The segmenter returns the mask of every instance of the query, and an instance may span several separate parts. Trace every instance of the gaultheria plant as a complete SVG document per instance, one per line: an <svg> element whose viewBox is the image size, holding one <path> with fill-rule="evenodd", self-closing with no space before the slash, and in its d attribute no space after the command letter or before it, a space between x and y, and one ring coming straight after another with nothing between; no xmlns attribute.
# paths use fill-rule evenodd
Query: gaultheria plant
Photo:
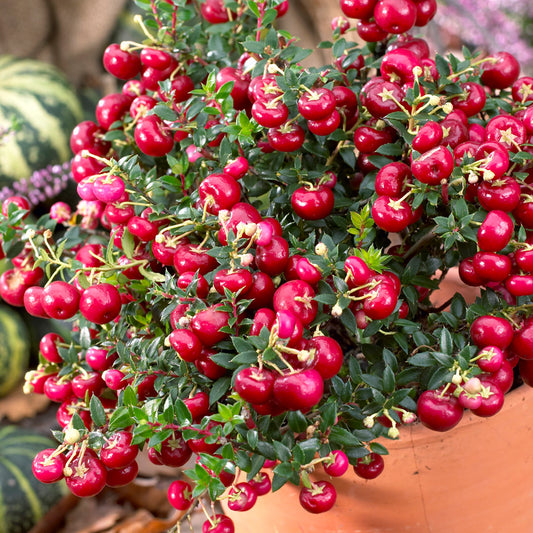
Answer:
<svg viewBox="0 0 533 533"><path fill-rule="evenodd" d="M427 42L411 34L434 17L437 3L427 0L340 0L342 15L333 22L332 41L319 45L331 49L333 61L316 69L300 66L308 54L289 32L276 30L275 22L288 9L288 1L137 0L144 41L109 44L103 55L104 67L121 82L121 90L100 99L94 121L83 121L72 131L72 173L81 201L73 207L55 203L38 221L29 216L30 202L20 193L3 200L0 227L8 267L0 277L0 296L34 315L71 322L71 339L49 332L40 341L40 364L27 375L26 391L45 394L58 404L58 447L41 453L34 461L34 474L45 483L64 479L74 495L95 496L106 486L125 485L137 477L136 455L142 449L153 463L179 467L189 462L188 478L170 485L169 500L176 509L187 512L199 501L209 515L203 531L234 531L230 518L208 513L204 500L226 498L229 509L248 511L262 494L288 483L301 484L300 503L313 514L335 505L335 481L313 481L312 472L321 467L333 478L351 469L367 480L387 469L383 437L401 438L402 426L417 421L440 433L454 429L467 409L481 418L498 414L513 383L533 384L533 205L532 184L533 79L520 75L519 61L504 50L484 58L464 50L464 59L431 55ZM443 292L451 277L453 291Z"/></svg>

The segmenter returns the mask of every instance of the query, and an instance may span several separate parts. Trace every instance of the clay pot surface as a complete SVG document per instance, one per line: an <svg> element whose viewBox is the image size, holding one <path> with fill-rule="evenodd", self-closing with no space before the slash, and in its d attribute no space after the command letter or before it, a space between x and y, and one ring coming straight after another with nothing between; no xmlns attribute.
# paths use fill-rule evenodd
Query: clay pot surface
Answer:
<svg viewBox="0 0 533 533"><path fill-rule="evenodd" d="M236 533L326 533L469 533L473 531L527 533L533 532L533 455L532 451L533 427L533 389L523 385L507 394L502 411L490 418L479 418L467 411L459 426L446 433L433 432L419 424L401 427L400 439L382 441L390 453L385 459L385 469L381 476L369 482L357 477L351 468L343 478L332 479L320 470L314 477L333 481L338 493L336 505L331 511L314 516L301 508L298 499L299 489L288 483L279 491L260 497L252 510L242 513L228 512L236 526Z"/></svg>

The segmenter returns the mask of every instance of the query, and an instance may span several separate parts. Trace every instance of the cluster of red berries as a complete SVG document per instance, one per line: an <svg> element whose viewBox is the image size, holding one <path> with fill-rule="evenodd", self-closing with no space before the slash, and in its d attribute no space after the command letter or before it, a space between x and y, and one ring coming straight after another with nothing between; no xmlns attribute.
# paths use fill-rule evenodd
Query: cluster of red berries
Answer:
<svg viewBox="0 0 533 533"><path fill-rule="evenodd" d="M198 9L188 3L180 8L218 28L254 13L247 47L238 47L231 62L215 60L215 69L206 68L219 49L202 58L184 37L179 52L163 43L173 40L178 17L170 17L163 42L151 35L148 44L110 44L102 59L108 72L124 83L120 91L103 97L96 107L96 121L82 121L71 134L72 172L80 199L74 211L61 201L53 205L44 228L31 225L28 201L16 195L1 206L12 268L0 275L0 296L37 317L72 320L75 329L72 343L51 332L40 341L41 365L28 375L27 387L59 404L57 418L65 437L56 450L44 450L34 461L35 476L46 483L64 479L74 495L89 496L137 477L136 453L145 447L152 463L181 468L194 454L209 479L176 480L168 490L169 502L183 512L208 491L224 497L230 510L245 511L273 487L269 471L292 453L276 455L272 439L283 449L309 439L318 443L307 463L297 465L301 505L312 513L324 512L334 505L337 493L331 481L313 481L308 474L320 464L331 477L343 476L350 466L365 480L383 472L384 460L365 443L354 452L346 442L337 442L332 427L398 438L397 424L419 420L432 430L445 431L458 424L466 408L483 417L497 414L517 374L533 385L533 323L527 298L533 295L533 207L532 194L533 78L520 77L517 59L503 51L488 58L467 58L463 63L431 58L428 43L405 33L432 20L436 0L340 0L345 16L358 19L357 32L366 42L386 41L377 75L369 76L376 64L368 46L362 51L337 45L335 64L310 73L287 60L293 52L285 36L269 34L268 54L263 50L261 20L282 17L289 3L251 2L229 11L222 0L205 0ZM464 283L487 291L501 305L494 314L484 306L467 313L457 297L454 314L430 303L430 287L455 264ZM237 474L232 452L245 464L257 448L257 438L270 458L245 482ZM205 533L233 532L231 520L218 514L204 523ZM437 367L438 390L427 390L429 371ZM346 20L335 20L336 39L350 31ZM157 0L168 12L176 14L177 6L170 0ZM456 320L456 337L445 329Z"/></svg>
<svg viewBox="0 0 533 533"><path fill-rule="evenodd" d="M528 384L532 384L533 329L528 319L516 329L507 318L484 315L474 320L470 328L470 336L479 353L470 361L481 370L481 374L471 377L464 377L459 370L449 384L441 389L422 392L418 400L417 413L420 421L429 428L438 431L446 431L453 428L461 421L465 409L469 409L474 414L481 417L493 416L500 411L504 403L504 396L512 387L515 379L513 368L518 365L520 377Z"/></svg>
<svg viewBox="0 0 533 533"><path fill-rule="evenodd" d="M414 26L421 27L427 25L433 18L437 11L437 0L340 0L340 6L346 17L358 19L357 32L360 38L368 42L386 41L390 34L397 35L409 32ZM340 25L341 31L348 28L344 25Z"/></svg>

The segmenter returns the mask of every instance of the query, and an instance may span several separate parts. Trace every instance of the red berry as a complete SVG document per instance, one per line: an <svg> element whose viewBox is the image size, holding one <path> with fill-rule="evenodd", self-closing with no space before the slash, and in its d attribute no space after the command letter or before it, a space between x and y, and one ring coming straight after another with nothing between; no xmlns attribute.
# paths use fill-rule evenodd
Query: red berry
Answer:
<svg viewBox="0 0 533 533"><path fill-rule="evenodd" d="M323 379L329 379L338 374L343 364L343 357L344 355L341 347L337 341L332 338L321 335L317 335L310 339L306 349L315 350L313 361L313 367L319 372Z"/></svg>
<svg viewBox="0 0 533 533"><path fill-rule="evenodd" d="M88 395L89 397L93 395L100 396L106 386L99 372L87 372L85 373L76 375L71 381L73 394L78 398L85 399Z"/></svg>
<svg viewBox="0 0 533 533"><path fill-rule="evenodd" d="M235 376L234 389L240 395L242 399L250 403L259 404L265 403L271 398L275 379L275 374L271 371L264 368L260 369L258 368L248 367L240 370Z"/></svg>
<svg viewBox="0 0 533 533"><path fill-rule="evenodd" d="M504 401L504 394L498 386L492 382L482 380L482 385L487 389L486 396L481 393L481 405L477 408L471 410L473 414L482 417L489 417L494 415L502 409Z"/></svg>
<svg viewBox="0 0 533 533"><path fill-rule="evenodd" d="M324 461L323 465L325 472L329 475L334 477L338 477L343 476L348 469L349 465L349 461L347 455L341 450L334 450L328 455L328 460Z"/></svg>
<svg viewBox="0 0 533 533"><path fill-rule="evenodd" d="M127 80L135 77L141 71L141 63L139 55L136 53L125 50L122 50L120 44L113 43L106 48L103 55L103 60L104 68L111 74L117 78L123 80Z"/></svg>
<svg viewBox="0 0 533 533"><path fill-rule="evenodd" d="M130 431L122 430L116 432L106 440L106 442L100 451L100 459L105 466L109 469L121 469L131 464L137 457L139 449L137 445L132 444L133 435Z"/></svg>
<svg viewBox="0 0 533 533"><path fill-rule="evenodd" d="M87 450L83 457L76 456L70 465L73 474L65 476L66 480L66 484L69 489L75 496L82 497L90 497L94 496L102 491L106 484L107 472L100 460L92 453Z"/></svg>
<svg viewBox="0 0 533 533"><path fill-rule="evenodd" d="M60 403L65 401L69 399L73 395L71 382L67 379L58 377L56 374L49 376L44 383L44 394L52 401Z"/></svg>
<svg viewBox="0 0 533 533"><path fill-rule="evenodd" d="M300 410L305 412L319 402L322 397L324 388L323 379L316 369L307 369L300 372L285 375L277 377L274 383L273 394L276 401L280 406L287 410L293 411Z"/></svg>
<svg viewBox="0 0 533 533"><path fill-rule="evenodd" d="M174 138L172 133L159 117L155 115L148 115L138 122L134 133L135 141L139 149L145 154L154 157L161 157L169 153L174 148Z"/></svg>
<svg viewBox="0 0 533 533"><path fill-rule="evenodd" d="M73 285L63 281L54 281L44 288L42 296L42 305L45 312L52 318L63 320L73 317L79 309L80 294L77 289Z"/></svg>
<svg viewBox="0 0 533 533"><path fill-rule="evenodd" d="M504 89L511 86L518 78L520 71L520 65L514 56L507 52L498 52L490 57L489 61L483 62L482 67L481 80L483 84L493 89Z"/></svg>
<svg viewBox="0 0 533 533"><path fill-rule="evenodd" d="M454 396L448 393L443 393L439 390L425 390L420 396L417 402L417 413L421 423L425 426L435 431L447 431L453 428L461 421L463 414L463 408L458 399Z"/></svg>
<svg viewBox="0 0 533 533"><path fill-rule="evenodd" d="M503 350L509 346L513 340L513 328L509 321L504 318L485 315L475 319L472 323L470 329L470 335L473 343L480 348L487 346L495 346Z"/></svg>
<svg viewBox="0 0 533 533"><path fill-rule="evenodd" d="M167 497L170 504L176 509L183 511L187 510L191 506L193 501L192 494L192 487L188 482L181 480L174 480L169 486L167 493Z"/></svg>
<svg viewBox="0 0 533 533"><path fill-rule="evenodd" d="M385 31L389 33L398 34L404 33L410 30L415 24L417 17L417 8L415 3L410 0L379 0L376 5L373 13L376 23Z"/></svg>
<svg viewBox="0 0 533 533"><path fill-rule="evenodd" d="M340 5L341 9L346 16L351 18L362 19L370 19L373 15L375 5L378 0L340 0Z"/></svg>
<svg viewBox="0 0 533 533"><path fill-rule="evenodd" d="M137 476L139 471L138 462L134 461L123 468L117 469L107 469L106 485L109 487L120 487L125 486L129 484L135 480Z"/></svg>
<svg viewBox="0 0 533 533"><path fill-rule="evenodd" d="M273 301L273 307L276 312L283 311L290 311L301 320L304 326L308 325L313 321L316 316L318 308L318 303L314 300L315 292L311 286L306 282L301 280L291 280L280 285L274 294Z"/></svg>
<svg viewBox="0 0 533 533"><path fill-rule="evenodd" d="M506 255L490 252L479 252L474 255L472 264L477 275L486 282L500 282L505 280L510 275L512 267L511 259Z"/></svg>
<svg viewBox="0 0 533 533"><path fill-rule="evenodd" d="M498 252L507 246L514 232L514 222L508 214L500 210L493 210L488 213L478 230L477 239L480 250L491 252Z"/></svg>
<svg viewBox="0 0 533 533"><path fill-rule="evenodd" d="M295 190L291 197L291 204L296 214L306 220L319 220L328 216L334 208L334 195L330 188L323 185L316 187L301 187Z"/></svg>
<svg viewBox="0 0 533 533"><path fill-rule="evenodd" d="M192 331L188 329L175 329L169 336L169 341L171 345L176 351L179 357L188 362L193 362L200 357L203 346L197 335Z"/></svg>
<svg viewBox="0 0 533 533"><path fill-rule="evenodd" d="M269 475L265 472L260 472L250 480L249 483L258 495L259 496L267 494L271 491L271 485L272 487L271 481ZM265 466L266 468L266 461Z"/></svg>
<svg viewBox="0 0 533 533"><path fill-rule="evenodd" d="M56 454L57 450L54 448L48 448L39 452L34 458L32 462L32 471L36 478L43 483L54 483L60 480L64 477L63 472L66 462L66 458L62 453Z"/></svg>
<svg viewBox="0 0 533 533"><path fill-rule="evenodd" d="M362 458L358 458L356 463L354 466L354 472L360 477L364 479L374 479L380 475L384 469L384 461L381 455L371 452L371 453Z"/></svg>
<svg viewBox="0 0 533 533"><path fill-rule="evenodd" d="M192 244L184 244L177 247L174 256L174 266L180 275L186 272L197 272L200 274L206 274L215 269L218 263L214 257L210 256L207 252L208 250Z"/></svg>
<svg viewBox="0 0 533 533"><path fill-rule="evenodd" d="M82 315L91 322L98 324L105 324L110 322L116 318L120 313L122 304L121 296L118 290L115 286L108 283L98 283L100 284L92 285L84 290L79 301L79 308Z"/></svg>
<svg viewBox="0 0 533 533"><path fill-rule="evenodd" d="M212 517L204 522L202 526L202 533L234 533L235 529L233 521L228 517L221 514L217 514Z"/></svg>
<svg viewBox="0 0 533 533"><path fill-rule="evenodd" d="M200 184L198 188L200 203L206 210L209 213L217 215L222 210L229 210L240 201L241 194L241 190L237 181L230 175L223 173L214 173L206 177Z"/></svg>
<svg viewBox="0 0 533 533"><path fill-rule="evenodd" d="M387 196L379 196L372 205L372 216L377 226L387 232L394 233L403 231L412 221L413 213L410 205L404 200Z"/></svg>
<svg viewBox="0 0 533 533"><path fill-rule="evenodd" d="M454 158L451 152L445 147L440 145L424 153L412 162L411 167L412 173L414 177L423 183L430 185L438 185L447 181L453 170L454 166Z"/></svg>
<svg viewBox="0 0 533 533"><path fill-rule="evenodd" d="M229 315L226 311L218 310L219 305L215 305L197 312L191 321L191 329L205 346L210 347L223 340L228 337L228 334L220 330L228 326Z"/></svg>
<svg viewBox="0 0 533 533"><path fill-rule="evenodd" d="M289 257L289 247L288 243L283 237L277 236L273 236L270 242L266 245L256 247L255 263L256 263L258 269L262 272L270 276L276 276L280 274L285 270Z"/></svg>
<svg viewBox="0 0 533 533"><path fill-rule="evenodd" d="M233 105L236 110L242 110L248 108L250 104L248 97L248 87L250 83L250 75L235 67L228 66L220 69L220 70L215 77L215 86L217 91L226 83L231 82L233 85L230 94L233 100Z"/></svg>
<svg viewBox="0 0 533 533"><path fill-rule="evenodd" d="M252 486L246 482L236 483L236 485L230 489L227 503L229 510L242 512L251 509L255 504L257 500L257 494Z"/></svg>
<svg viewBox="0 0 533 533"><path fill-rule="evenodd" d="M202 17L208 22L212 24L217 24L227 22L230 20L229 15L229 10L225 7L224 0L206 0L200 7Z"/></svg>
<svg viewBox="0 0 533 533"><path fill-rule="evenodd" d="M328 481L322 480L311 483L311 488L304 487L300 490L299 499L300 503L304 509L311 513L316 514L328 511L335 505L337 493L334 486Z"/></svg>
<svg viewBox="0 0 533 533"><path fill-rule="evenodd" d="M278 127L270 128L267 133L267 137L271 147L275 150L282 152L293 152L301 148L305 139L305 133L302 127L295 123L291 123L289 124L284 124Z"/></svg>
<svg viewBox="0 0 533 533"><path fill-rule="evenodd" d="M297 103L299 113L307 120L319 120L328 117L335 110L336 104L336 100L333 92L325 88L318 88L305 91L299 99Z"/></svg>
<svg viewBox="0 0 533 533"><path fill-rule="evenodd" d="M324 118L316 120L307 120L307 126L310 132L318 136L326 136L331 134L338 128L341 123L341 118L340 114L337 110L333 110L331 114Z"/></svg>

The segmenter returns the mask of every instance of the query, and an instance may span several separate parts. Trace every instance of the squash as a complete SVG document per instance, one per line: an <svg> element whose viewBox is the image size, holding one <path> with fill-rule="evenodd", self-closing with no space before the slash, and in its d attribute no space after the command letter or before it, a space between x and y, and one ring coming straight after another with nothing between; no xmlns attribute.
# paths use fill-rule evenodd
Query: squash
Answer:
<svg viewBox="0 0 533 533"><path fill-rule="evenodd" d="M35 478L32 471L32 462L35 455L43 449L53 447L54 443L51 439L29 430L10 425L0 428L0 533L27 533L41 518L45 513L67 493L66 485L62 482L51 484L43 484Z"/></svg>
<svg viewBox="0 0 533 533"><path fill-rule="evenodd" d="M20 316L12 309L6 306L0 305L0 397L4 396L8 393L18 384L28 368L30 353L30 342L29 333L26 325Z"/></svg>
<svg viewBox="0 0 533 533"><path fill-rule="evenodd" d="M0 187L9 186L12 181L30 177L33 171L67 161L72 155L69 144L71 131L82 118L82 110L79 100L65 77L56 67L40 61L29 59L20 59L5 55L0 57L0 133L11 127L14 121L19 127L0 138Z"/></svg>

